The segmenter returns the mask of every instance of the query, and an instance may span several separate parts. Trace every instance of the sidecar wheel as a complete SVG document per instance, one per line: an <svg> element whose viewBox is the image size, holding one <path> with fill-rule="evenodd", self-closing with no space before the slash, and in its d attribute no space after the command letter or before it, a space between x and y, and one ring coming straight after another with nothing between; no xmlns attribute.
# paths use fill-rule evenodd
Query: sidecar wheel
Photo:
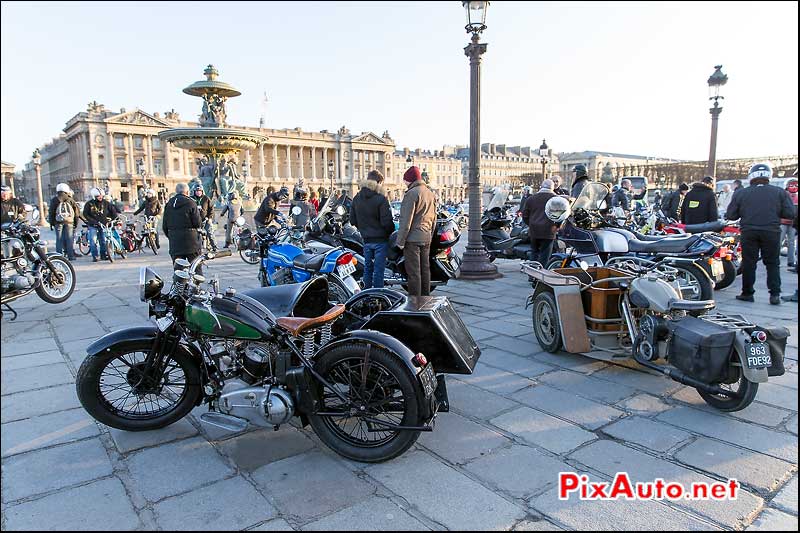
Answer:
<svg viewBox="0 0 800 533"><path fill-rule="evenodd" d="M419 417L422 391L411 372L394 356L384 350L373 346L369 348L369 366L364 370L365 355L368 347L362 344L350 343L332 349L321 356L315 365L315 369L352 403L347 405L330 390L322 388L322 406L319 411L342 414L331 416L310 415L309 419L312 427L323 443L338 454L356 461L374 463L390 460L404 453L414 444L419 435L418 431L381 429L381 426L373 424L354 414L361 412L361 406L366 407L366 414L371 418L399 425L414 426L421 424Z"/></svg>
<svg viewBox="0 0 800 533"><path fill-rule="evenodd" d="M758 388L758 384L747 379L742 371L740 366L735 366L730 368L735 373L730 383L715 383L719 386L739 393L740 398L732 398L720 395L711 394L699 389L696 389L705 402L711 406L721 411L728 412L740 411L748 406L754 401ZM734 355L734 359L738 361L738 356Z"/></svg>
<svg viewBox="0 0 800 533"><path fill-rule="evenodd" d="M546 351L552 353L558 352L562 348L562 343L560 327L560 322L557 308L553 294L547 290L538 294L534 300L532 314L533 327L536 338L542 348Z"/></svg>

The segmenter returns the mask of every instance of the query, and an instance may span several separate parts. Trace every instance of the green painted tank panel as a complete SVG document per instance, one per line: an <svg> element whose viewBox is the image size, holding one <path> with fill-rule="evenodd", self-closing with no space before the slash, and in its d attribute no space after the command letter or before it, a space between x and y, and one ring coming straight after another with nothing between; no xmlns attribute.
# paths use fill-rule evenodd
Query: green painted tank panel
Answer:
<svg viewBox="0 0 800 533"><path fill-rule="evenodd" d="M258 330L240 321L225 315L217 310L216 315L223 330L220 330L215 319L209 311L203 306L197 304L193 304L186 307L185 318L187 326L192 330L203 334L253 340L261 339L262 335Z"/></svg>

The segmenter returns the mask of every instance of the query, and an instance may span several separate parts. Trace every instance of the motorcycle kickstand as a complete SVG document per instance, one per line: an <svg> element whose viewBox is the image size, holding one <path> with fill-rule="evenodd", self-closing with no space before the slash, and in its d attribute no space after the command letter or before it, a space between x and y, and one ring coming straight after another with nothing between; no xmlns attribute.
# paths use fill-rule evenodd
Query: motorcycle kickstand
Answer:
<svg viewBox="0 0 800 533"><path fill-rule="evenodd" d="M14 321L18 317L18 313L7 303L2 303L2 307L8 308L6 309L13 314L13 317L8 321ZM2 317L3 312L1 307L0 310L0 317Z"/></svg>

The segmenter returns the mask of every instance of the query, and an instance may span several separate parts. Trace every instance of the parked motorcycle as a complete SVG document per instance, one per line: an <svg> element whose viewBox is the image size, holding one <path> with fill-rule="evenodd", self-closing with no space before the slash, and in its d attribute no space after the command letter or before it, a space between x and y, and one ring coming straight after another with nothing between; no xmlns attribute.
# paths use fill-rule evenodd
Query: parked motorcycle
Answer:
<svg viewBox="0 0 800 533"><path fill-rule="evenodd" d="M738 224L734 222L722 221L699 224L688 225L669 219L660 227L667 234L693 234L709 232L715 232L732 239L728 246L720 248L714 257L723 260L724 278L715 284L715 290L719 290L730 286L741 273L741 254L740 231Z"/></svg>
<svg viewBox="0 0 800 533"><path fill-rule="evenodd" d="M148 267L140 268L140 299L147 304L156 324L113 331L91 344L76 377L77 396L85 410L100 423L130 432L160 429L185 417L195 407L205 403L209 410L200 417L202 422L234 433L252 425L277 429L297 416L304 427L309 424L325 445L346 458L364 462L381 462L399 456L412 446L422 431L432 431L436 414L450 410L444 373L471 374L481 352L446 297L413 299L387 289L366 290L345 303L329 304L327 278L317 277L303 283L238 292L230 288L221 293L215 280L203 288L205 278L194 273L204 262L232 254L229 250L201 255L191 263L178 259L171 289L164 291L164 282Z"/></svg>
<svg viewBox="0 0 800 533"><path fill-rule="evenodd" d="M98 239L105 239L106 243L107 258L109 262L113 263L115 254L118 254L122 259L126 258L125 248L123 244L122 237L118 229L123 226L121 219L117 218L100 225L101 230L98 235Z"/></svg>
<svg viewBox="0 0 800 533"><path fill-rule="evenodd" d="M621 351L643 366L666 375L672 379L695 388L708 404L722 411L738 411L748 406L755 398L759 384L784 373L784 352L789 332L787 328L757 326L742 316L714 313L714 300L691 301L681 298L677 281L678 270L664 265L643 266L632 261L618 263L612 267L601 266L589 267L584 261L580 268L546 269L536 262L523 263L521 268L534 282L534 290L525 304L533 307L532 317L534 333L541 347L552 354L562 349L572 353L582 353L601 360L609 360Z"/></svg>
<svg viewBox="0 0 800 533"><path fill-rule="evenodd" d="M492 262L498 257L512 259L518 258L523 259L530 258L531 249L528 226L524 224L520 216L512 217L508 212L508 207L493 207L485 212L481 220L481 235L483 243Z"/></svg>
<svg viewBox="0 0 800 533"><path fill-rule="evenodd" d="M46 241L41 241L39 229L21 219L2 224L2 236L0 248L0 290L2 295L0 304L12 314L11 321L15 320L18 315L8 304L35 291L44 302L56 304L66 301L74 291L76 282L75 269L63 254L46 253Z"/></svg>

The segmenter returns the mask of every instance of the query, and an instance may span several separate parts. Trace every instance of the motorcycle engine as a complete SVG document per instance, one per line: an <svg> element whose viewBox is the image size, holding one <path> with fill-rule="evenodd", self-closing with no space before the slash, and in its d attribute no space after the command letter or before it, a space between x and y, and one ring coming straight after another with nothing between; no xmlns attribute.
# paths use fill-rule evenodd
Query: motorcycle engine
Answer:
<svg viewBox="0 0 800 533"><path fill-rule="evenodd" d="M245 419L254 425L263 427L280 425L288 422L294 414L294 403L289 392L275 385L267 385L251 387L248 383L238 379L226 380L217 405L218 410L222 413Z"/></svg>
<svg viewBox="0 0 800 533"><path fill-rule="evenodd" d="M0 286L4 292L29 289L36 283L36 279L31 273L27 271L30 263L25 257L25 248L24 244L20 239L12 238L7 238L2 240L2 248L0 257L2 257L2 270L0 274Z"/></svg>
<svg viewBox="0 0 800 533"><path fill-rule="evenodd" d="M662 317L650 314L646 314L639 320L639 335L637 341L637 348L638 356L648 361L653 361L666 356L669 333L670 331L666 320Z"/></svg>
<svg viewBox="0 0 800 533"><path fill-rule="evenodd" d="M212 345L210 352L212 356L219 357L220 369L226 377L237 377L250 385L272 376L278 354L278 346L272 343L241 341L220 341Z"/></svg>

